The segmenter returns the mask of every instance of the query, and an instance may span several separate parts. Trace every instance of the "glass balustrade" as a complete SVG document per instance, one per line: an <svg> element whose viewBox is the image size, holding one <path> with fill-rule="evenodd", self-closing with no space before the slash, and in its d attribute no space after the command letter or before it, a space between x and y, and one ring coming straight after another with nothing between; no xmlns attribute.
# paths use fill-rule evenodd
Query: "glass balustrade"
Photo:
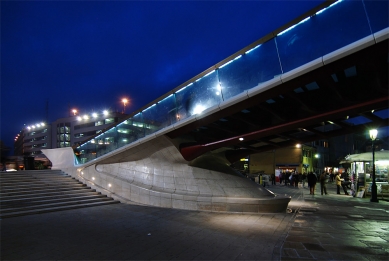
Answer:
<svg viewBox="0 0 389 261"><path fill-rule="evenodd" d="M255 87L259 84L272 79L276 76L294 69L300 66L378 31L388 27L388 1L361 1L349 0L347 1L339 1L281 32L276 36L269 40L260 44L225 63L215 70L210 72L158 102L76 148L75 153L77 157L76 164L83 164L131 143L187 118L237 95L242 92Z"/></svg>

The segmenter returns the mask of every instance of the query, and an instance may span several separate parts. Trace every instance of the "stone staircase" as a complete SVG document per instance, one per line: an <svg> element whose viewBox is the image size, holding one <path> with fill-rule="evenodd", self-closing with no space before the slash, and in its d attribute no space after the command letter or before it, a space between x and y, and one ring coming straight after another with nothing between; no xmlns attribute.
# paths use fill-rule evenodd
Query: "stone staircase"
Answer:
<svg viewBox="0 0 389 261"><path fill-rule="evenodd" d="M0 172L0 219L19 216L66 210L78 208L89 207L110 204L119 203L119 201L114 200L98 192L75 179L60 170L24 170L26 171Z"/></svg>

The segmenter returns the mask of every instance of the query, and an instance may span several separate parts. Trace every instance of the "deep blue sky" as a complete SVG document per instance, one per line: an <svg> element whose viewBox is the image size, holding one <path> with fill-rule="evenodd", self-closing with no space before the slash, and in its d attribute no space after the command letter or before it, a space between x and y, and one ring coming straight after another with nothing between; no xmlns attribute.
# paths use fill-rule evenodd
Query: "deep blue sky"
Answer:
<svg viewBox="0 0 389 261"><path fill-rule="evenodd" d="M107 109L122 111L121 97L127 96L131 101L125 112L131 113L232 54L323 2L324 1L271 1L1 1L1 139L8 147L13 147L13 139L25 124L32 124L46 120L46 103L48 102L48 123L69 115L69 108L75 107L85 113Z"/></svg>

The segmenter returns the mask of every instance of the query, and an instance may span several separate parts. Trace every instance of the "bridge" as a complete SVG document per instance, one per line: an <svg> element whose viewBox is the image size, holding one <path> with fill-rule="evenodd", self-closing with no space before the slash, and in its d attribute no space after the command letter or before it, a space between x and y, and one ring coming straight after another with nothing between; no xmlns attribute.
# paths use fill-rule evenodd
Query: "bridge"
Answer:
<svg viewBox="0 0 389 261"><path fill-rule="evenodd" d="M265 36L184 83L132 114L125 120L73 149L65 148L41 151L53 162L53 168L61 169L100 191L121 201L171 208L198 210L236 212L277 212L285 210L290 200L288 196L276 195L235 173L229 166L238 159L251 154L311 141L362 131L370 127L388 126L388 69L389 55L388 3L384 1L327 1L270 34Z"/></svg>

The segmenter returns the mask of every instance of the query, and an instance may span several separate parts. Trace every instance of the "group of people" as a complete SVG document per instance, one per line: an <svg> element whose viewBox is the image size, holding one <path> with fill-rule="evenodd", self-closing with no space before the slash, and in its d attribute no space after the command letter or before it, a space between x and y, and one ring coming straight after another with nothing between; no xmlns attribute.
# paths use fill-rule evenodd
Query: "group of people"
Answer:
<svg viewBox="0 0 389 261"><path fill-rule="evenodd" d="M317 181L321 182L320 183L321 193L322 196L323 194L327 195L327 190L326 183L327 185L329 178L330 180L330 175L327 173L323 171L319 176L318 178L314 173L310 172L307 177L308 179L308 184L310 188L310 194L314 194L315 188ZM336 173L334 178L336 183L337 189L337 194L341 194L340 189L342 188L345 195L349 195L348 191L347 190L348 186L351 182L347 178L342 178L340 173Z"/></svg>
<svg viewBox="0 0 389 261"><path fill-rule="evenodd" d="M326 195L328 194L327 191L326 183L328 182L328 173L327 173L323 171L318 177L314 172L309 172L307 176L308 185L310 190L310 194L314 195L316 186L316 184L319 180L320 183L321 193L321 195L325 194Z"/></svg>
<svg viewBox="0 0 389 261"><path fill-rule="evenodd" d="M279 177L280 179L280 184L284 183L286 185L291 185L298 188L298 183L301 182L303 187L305 187L305 181L307 181L311 196L315 194L316 184L320 182L320 187L321 195L327 195L327 184L330 179L331 182L331 175L324 171L320 175L316 175L314 172L310 172L307 174L299 173L297 171L293 172L289 172L281 173ZM342 188L345 195L349 195L347 188L347 184L350 183L346 178L342 178L340 173L335 173L337 174L332 174L336 183L337 187L337 194L341 194L340 189Z"/></svg>
<svg viewBox="0 0 389 261"><path fill-rule="evenodd" d="M284 183L286 186L288 185L292 186L297 187L300 182L302 182L304 188L305 183L305 179L306 179L305 175L296 171L292 171L294 172L290 172L280 173L279 177L279 181L281 185L284 181Z"/></svg>

